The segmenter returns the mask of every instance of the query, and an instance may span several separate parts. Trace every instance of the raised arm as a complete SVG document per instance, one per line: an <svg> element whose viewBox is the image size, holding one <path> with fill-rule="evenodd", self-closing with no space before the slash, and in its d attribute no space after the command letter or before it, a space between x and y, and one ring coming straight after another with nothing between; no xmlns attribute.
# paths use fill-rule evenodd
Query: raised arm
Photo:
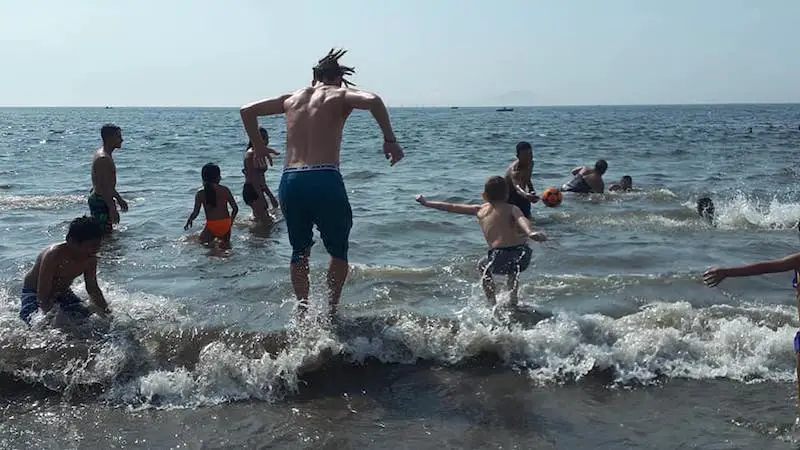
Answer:
<svg viewBox="0 0 800 450"><path fill-rule="evenodd" d="M441 202L432 202L428 201L420 194L416 199L417 202L426 207L439 210L458 214L471 215L477 215L483 205L477 205L457 204Z"/></svg>
<svg viewBox="0 0 800 450"><path fill-rule="evenodd" d="M105 315L111 312L101 290L98 285L97 278L97 257L92 257L84 274L85 287L92 303L99 309L98 313L101 315Z"/></svg>
<svg viewBox="0 0 800 450"><path fill-rule="evenodd" d="M244 128L249 138L253 145L253 149L257 160L265 158L272 164L272 160L271 155L278 153L267 148L265 143L259 132L258 117L281 114L285 112L284 102L292 95L286 94L275 98L267 99L250 103L240 108L240 114ZM255 164L258 165L258 160Z"/></svg>
<svg viewBox="0 0 800 450"><path fill-rule="evenodd" d="M726 278L731 277L745 277L761 275L765 274L785 272L796 269L800 270L800 252L777 260L756 263L750 265L728 268L716 268L710 269L704 273L704 280L706 284L712 287L717 285Z"/></svg>
<svg viewBox="0 0 800 450"><path fill-rule="evenodd" d="M583 170L584 166L579 166L575 168L571 171L572 176L573 175L577 175Z"/></svg>

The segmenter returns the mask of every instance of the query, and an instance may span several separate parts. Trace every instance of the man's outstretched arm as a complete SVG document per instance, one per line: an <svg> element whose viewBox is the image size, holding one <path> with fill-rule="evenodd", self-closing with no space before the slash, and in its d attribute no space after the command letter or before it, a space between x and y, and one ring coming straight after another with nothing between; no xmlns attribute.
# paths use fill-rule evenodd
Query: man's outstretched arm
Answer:
<svg viewBox="0 0 800 450"><path fill-rule="evenodd" d="M285 113L284 103L290 96L290 94L286 94L279 97L250 103L240 108L240 114L245 131L253 145L253 149L257 160L267 158L272 165L271 154L278 154L268 149L259 132L258 117L281 114ZM258 167L258 160L256 164Z"/></svg>

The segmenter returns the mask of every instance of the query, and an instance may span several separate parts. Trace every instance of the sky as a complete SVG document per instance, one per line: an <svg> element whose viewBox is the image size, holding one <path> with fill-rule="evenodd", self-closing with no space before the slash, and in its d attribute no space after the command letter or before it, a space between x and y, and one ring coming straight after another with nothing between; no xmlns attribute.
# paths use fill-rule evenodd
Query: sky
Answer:
<svg viewBox="0 0 800 450"><path fill-rule="evenodd" d="M740 102L800 102L800 0L335 0L7 0L0 0L0 106L239 106L253 100L281 95L310 84L312 66L334 46L349 50L341 63L357 67L352 80L362 89L376 92L391 106L443 106L657 104Z"/></svg>

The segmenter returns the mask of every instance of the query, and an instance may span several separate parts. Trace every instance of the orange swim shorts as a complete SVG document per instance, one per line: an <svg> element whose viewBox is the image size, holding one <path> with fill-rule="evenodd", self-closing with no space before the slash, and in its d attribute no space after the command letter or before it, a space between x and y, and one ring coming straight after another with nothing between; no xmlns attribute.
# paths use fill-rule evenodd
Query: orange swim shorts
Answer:
<svg viewBox="0 0 800 450"><path fill-rule="evenodd" d="M232 226L232 221L230 217L226 218L217 220L206 220L206 227L213 236L218 238L222 238L226 236L231 230Z"/></svg>

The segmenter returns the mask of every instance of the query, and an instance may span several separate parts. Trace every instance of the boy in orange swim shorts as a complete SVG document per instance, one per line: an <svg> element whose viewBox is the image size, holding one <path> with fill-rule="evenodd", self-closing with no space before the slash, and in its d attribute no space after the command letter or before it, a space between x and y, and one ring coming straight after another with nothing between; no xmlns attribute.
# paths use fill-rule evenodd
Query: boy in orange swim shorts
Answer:
<svg viewBox="0 0 800 450"><path fill-rule="evenodd" d="M221 177L220 169L217 165L210 163L203 166L201 173L203 184L203 188L197 191L193 210L183 229L188 230L193 224L193 220L198 216L202 204L206 217L206 224L200 235L200 241L205 244L209 244L215 239L220 239L225 247L230 248L231 229L233 221L238 213L238 206L229 188L219 184ZM231 212L228 211L228 205L231 205Z"/></svg>

